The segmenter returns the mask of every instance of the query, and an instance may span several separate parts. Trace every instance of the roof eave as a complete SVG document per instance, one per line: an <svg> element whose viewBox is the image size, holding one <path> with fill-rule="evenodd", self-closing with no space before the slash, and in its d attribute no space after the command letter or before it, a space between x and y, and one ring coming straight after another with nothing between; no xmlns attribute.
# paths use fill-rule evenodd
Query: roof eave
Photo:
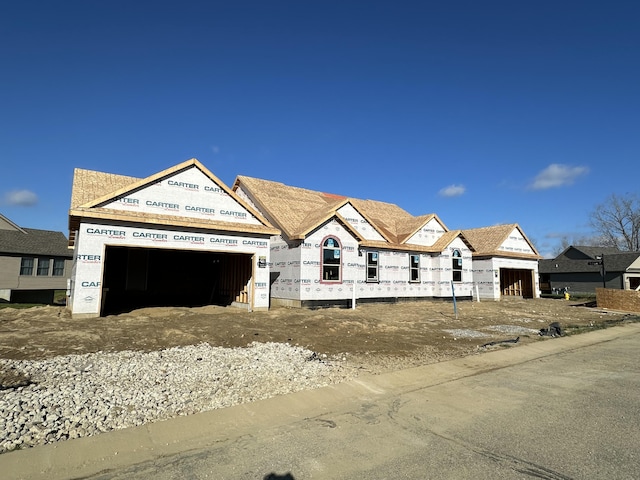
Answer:
<svg viewBox="0 0 640 480"><path fill-rule="evenodd" d="M92 209L77 208L69 211L69 221L70 227L85 219L110 220L135 223L156 224L160 224L168 226L176 226L242 233L254 233L268 235L277 235L281 233L279 229L272 227L268 227L261 225L246 224L227 222L220 222L212 223L188 217L179 217L155 215L148 217L129 215L125 212L118 211L112 212L99 211Z"/></svg>

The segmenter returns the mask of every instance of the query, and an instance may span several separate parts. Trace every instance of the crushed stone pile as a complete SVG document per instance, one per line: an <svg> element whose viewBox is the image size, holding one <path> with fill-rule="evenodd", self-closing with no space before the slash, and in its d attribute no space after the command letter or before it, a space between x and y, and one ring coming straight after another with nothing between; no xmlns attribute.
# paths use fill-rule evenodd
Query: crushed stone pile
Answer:
<svg viewBox="0 0 640 480"><path fill-rule="evenodd" d="M337 358L328 358L301 347L280 343L253 343L244 348L213 347L208 344L173 348L152 352L127 351L114 353L99 352L90 354L61 356L39 361L24 361L0 359L0 370L7 381L0 389L0 452L93 435L103 432L240 404L307 389L317 388L344 381L356 376Z"/></svg>

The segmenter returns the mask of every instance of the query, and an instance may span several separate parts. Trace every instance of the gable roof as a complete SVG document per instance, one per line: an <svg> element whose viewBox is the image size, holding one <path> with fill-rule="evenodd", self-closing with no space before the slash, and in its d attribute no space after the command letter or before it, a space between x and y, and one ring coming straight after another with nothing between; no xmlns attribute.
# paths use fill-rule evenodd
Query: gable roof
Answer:
<svg viewBox="0 0 640 480"><path fill-rule="evenodd" d="M0 213L0 230L21 231L24 233L24 230L16 224L6 217Z"/></svg>
<svg viewBox="0 0 640 480"><path fill-rule="evenodd" d="M569 258L581 256L585 258L596 259L596 257L605 254L615 254L622 253L618 248L614 247L588 246L577 246L571 245L558 255L556 258L562 258L560 257Z"/></svg>
<svg viewBox="0 0 640 480"><path fill-rule="evenodd" d="M473 229L466 229L462 230L463 234L474 248L474 256L501 256L533 259L537 259L541 258L536 249L526 236L518 224L514 223ZM500 250L500 248L515 229L517 229L534 253L532 254Z"/></svg>
<svg viewBox="0 0 640 480"><path fill-rule="evenodd" d="M196 159L191 159L143 179L75 168L69 216L70 244L74 243L75 233L82 218L135 222L215 230L273 235L279 233L258 211L240 198ZM245 224L207 219L200 219L144 212L113 210L102 206L116 199L147 187L168 177L191 168L197 168L260 221L262 225Z"/></svg>
<svg viewBox="0 0 640 480"><path fill-rule="evenodd" d="M240 184L246 187L244 190L251 195L253 200L269 220L276 224L289 239L301 239L318 225L332 217L336 210L346 203L347 198L313 191L296 187L290 187L278 182L243 176L238 176L234 182L233 191L237 190Z"/></svg>
<svg viewBox="0 0 640 480"><path fill-rule="evenodd" d="M427 252L440 252L458 236L462 236L462 231L450 232L436 214L431 214L415 217L395 204L371 200L365 200L289 186L279 182L238 175L234 183L233 190L241 188L265 215L268 219L278 226L289 240L301 240L328 220L335 217L350 230L363 246L378 248L397 249ZM337 211L346 204L350 204L385 240L365 240ZM431 246L405 244L411 237L432 219L436 219L447 234Z"/></svg>
<svg viewBox="0 0 640 480"><path fill-rule="evenodd" d="M625 272L640 256L640 252L621 252L617 248L612 247L570 246L554 259L547 259L539 261L539 273L600 273L601 265L590 265L589 262L594 260L601 255L603 256L605 269L608 272ZM577 251L585 256L581 258L566 256L567 253L575 252Z"/></svg>
<svg viewBox="0 0 640 480"><path fill-rule="evenodd" d="M39 255L72 258L72 252L67 245L67 239L62 232L25 228L20 228L20 230L6 230L0 229L0 254L7 254L29 256L35 256Z"/></svg>

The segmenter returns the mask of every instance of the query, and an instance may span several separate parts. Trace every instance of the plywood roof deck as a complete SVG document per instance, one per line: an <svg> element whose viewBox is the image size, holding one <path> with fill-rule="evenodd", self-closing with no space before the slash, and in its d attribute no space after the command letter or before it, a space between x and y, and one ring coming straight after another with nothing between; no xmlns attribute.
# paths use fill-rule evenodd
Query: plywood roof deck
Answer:
<svg viewBox="0 0 640 480"><path fill-rule="evenodd" d="M69 219L69 245L75 245L75 233L82 219L92 219L116 222L133 222L183 228L264 235L278 234L279 230L272 225L257 211L238 196L199 162L194 158L143 179L127 176L76 168L74 172ZM121 196L128 195L181 171L196 167L224 190L260 221L262 225L255 225L197 218L116 210L101 207L106 203Z"/></svg>
<svg viewBox="0 0 640 480"><path fill-rule="evenodd" d="M537 259L541 258L536 249L526 236L517 223L462 230L462 233L474 248L474 256L501 256L533 259ZM514 230L517 229L534 253L530 254L500 250L500 248Z"/></svg>
<svg viewBox="0 0 640 480"><path fill-rule="evenodd" d="M280 227L287 238L291 240L300 240L329 219L336 217L352 231L362 246L374 248L397 249L421 252L439 253L458 236L462 235L460 230L450 233L442 221L434 213L416 217L394 204L371 200L365 200L290 186L277 182L245 176L238 176L233 189L242 188L249 195L270 219ZM351 204L374 229L382 236L384 240L365 240L339 215L338 210L347 203ZM424 246L405 243L433 218L442 226L446 234L434 246Z"/></svg>

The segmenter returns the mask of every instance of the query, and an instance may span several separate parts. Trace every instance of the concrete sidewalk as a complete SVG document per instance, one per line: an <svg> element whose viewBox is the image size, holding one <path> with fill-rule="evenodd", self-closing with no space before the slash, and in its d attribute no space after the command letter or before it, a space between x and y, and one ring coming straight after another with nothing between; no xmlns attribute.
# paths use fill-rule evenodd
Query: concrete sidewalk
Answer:
<svg viewBox="0 0 640 480"><path fill-rule="evenodd" d="M356 380L320 389L305 391L247 404L98 435L4 454L0 456L0 471L3 479L59 479L80 478L197 449L275 427L294 424L305 419L345 411L362 402L376 402L388 397L447 383L452 381L609 341L632 334L640 333L640 322L570 337L558 338L516 347L376 376L363 376Z"/></svg>

